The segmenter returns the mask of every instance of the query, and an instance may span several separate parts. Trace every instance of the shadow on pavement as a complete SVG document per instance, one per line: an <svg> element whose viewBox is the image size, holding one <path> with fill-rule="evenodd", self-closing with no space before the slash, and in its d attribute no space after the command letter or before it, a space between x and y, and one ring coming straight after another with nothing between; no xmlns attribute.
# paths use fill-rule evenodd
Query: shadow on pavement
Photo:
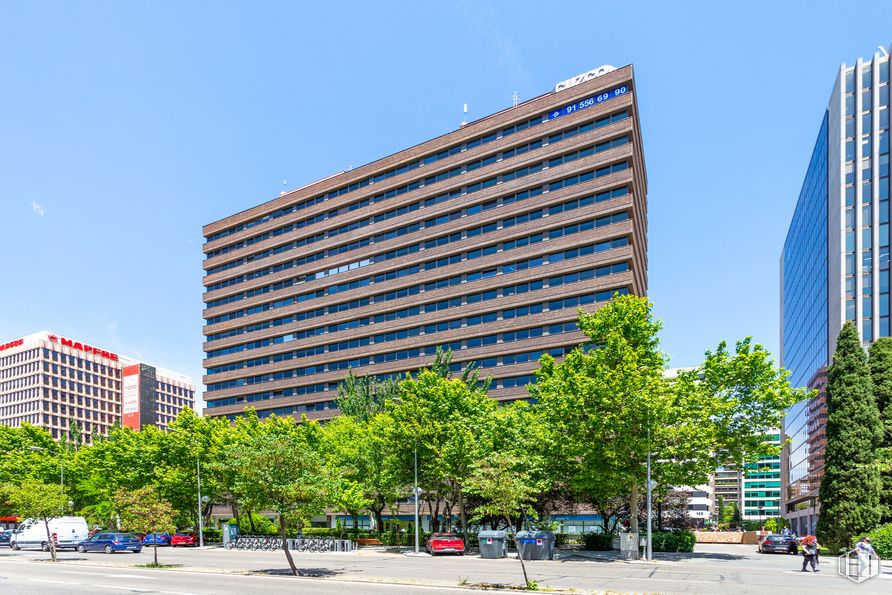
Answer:
<svg viewBox="0 0 892 595"><path fill-rule="evenodd" d="M342 571L323 568L304 568L298 567L299 577L323 578L336 576L342 574ZM273 569L263 569L251 571L251 574L257 574L277 576L292 576L291 570L287 568L275 568Z"/></svg>
<svg viewBox="0 0 892 595"><path fill-rule="evenodd" d="M749 556L743 555L722 553L704 552L654 552L655 561L713 560L734 561L745 559ZM615 551L568 551L559 553L557 559L563 561L578 561L609 562L622 561L619 552Z"/></svg>

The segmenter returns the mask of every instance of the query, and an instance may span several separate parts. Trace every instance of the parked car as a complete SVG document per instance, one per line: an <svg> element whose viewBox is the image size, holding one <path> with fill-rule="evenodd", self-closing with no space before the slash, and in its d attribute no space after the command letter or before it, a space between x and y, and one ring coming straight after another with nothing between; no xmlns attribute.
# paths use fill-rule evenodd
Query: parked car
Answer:
<svg viewBox="0 0 892 595"><path fill-rule="evenodd" d="M763 538L758 547L758 552L763 553L789 553L794 555L798 553L798 544L795 537L775 534L770 534Z"/></svg>
<svg viewBox="0 0 892 595"><path fill-rule="evenodd" d="M137 535L133 533L111 532L101 532L77 544L77 551L83 553L91 551L103 551L108 554L120 551L125 551L129 550L135 553L140 553L143 544Z"/></svg>
<svg viewBox="0 0 892 595"><path fill-rule="evenodd" d="M194 534L186 532L177 532L170 538L170 544L172 547L183 546L197 546L197 541L196 537Z"/></svg>
<svg viewBox="0 0 892 595"><path fill-rule="evenodd" d="M146 534L142 541L144 546L154 545L163 546L167 546L171 545L171 535L167 532L158 532L156 533L150 533Z"/></svg>
<svg viewBox="0 0 892 595"><path fill-rule="evenodd" d="M88 530L87 522L83 517L65 516L50 519L48 523L50 533L56 545L56 549L75 548L80 541L87 538ZM10 547L16 550L23 548L38 548L48 552L50 548L47 536L47 528L43 520L29 519L24 520L20 526L11 536Z"/></svg>
<svg viewBox="0 0 892 595"><path fill-rule="evenodd" d="M432 555L439 553L456 553L463 556L465 549L465 545L462 538L452 533L434 533L427 540L425 548L428 553Z"/></svg>
<svg viewBox="0 0 892 595"><path fill-rule="evenodd" d="M0 546L10 546L12 531L8 530L0 530Z"/></svg>

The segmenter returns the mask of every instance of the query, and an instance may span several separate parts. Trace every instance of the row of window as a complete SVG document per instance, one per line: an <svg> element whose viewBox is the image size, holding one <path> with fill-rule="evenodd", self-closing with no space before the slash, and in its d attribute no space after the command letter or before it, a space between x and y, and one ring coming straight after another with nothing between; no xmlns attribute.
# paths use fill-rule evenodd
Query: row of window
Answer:
<svg viewBox="0 0 892 595"><path fill-rule="evenodd" d="M207 274L213 274L252 262L310 243L360 228L372 223L378 223L415 210L422 206L428 207L463 194L459 188L440 196L429 198L414 204L401 207L355 222L328 231L281 246L264 250L208 269ZM395 189L387 193L361 201L339 209L332 210L238 243L239 247L243 247L346 213L375 202L380 202L380 198L388 198L464 173L461 166L439 175L426 178L419 186L418 182ZM597 126L592 122L513 149L466 165L466 172L499 160L524 153L531 149L541 147L545 142L552 143L584 133ZM623 136L617 139L596 144L596 153L628 142ZM627 113L623 113L615 118L604 119L605 125L624 119ZM231 250L227 247L208 254L208 258Z"/></svg>
<svg viewBox="0 0 892 595"><path fill-rule="evenodd" d="M363 337L353 338L349 340L296 351L288 353L235 362L207 369L208 375L223 373L235 370L324 353L395 341L422 335L426 335L495 322L500 319L505 320L539 313L543 311L544 304L540 303L464 317ZM549 277L547 286L552 287L578 282L628 271L630 265L626 262ZM217 389L209 387L210 391Z"/></svg>
<svg viewBox="0 0 892 595"><path fill-rule="evenodd" d="M340 284L333 285L313 291L273 302L259 305L254 307L207 318L207 324L214 324L273 309L325 296L366 286L371 283L373 278L369 277ZM571 183L578 183L602 174L598 173L602 170L607 170L603 175L617 171L613 168L625 169L626 163L622 162L621 164L617 164L575 176L576 180ZM469 275L467 280L473 280L473 276ZM387 280L386 276L381 280Z"/></svg>
<svg viewBox="0 0 892 595"><path fill-rule="evenodd" d="M446 223L499 206L498 197L484 204L469 207L400 228L387 233L378 234L373 238L374 242L384 241L388 239ZM207 291L216 290L300 266L323 258L324 251L312 255L306 256L251 272L209 285ZM330 230L320 235L327 238L360 228L393 217L417 210L423 203L419 202L408 205L355 222L341 228ZM606 150L627 142L627 136L597 144L595 148L583 149L523 169L525 175L531 172L530 168L541 166L552 166L577 159L597 151ZM457 190L447 196L451 198L478 191L495 185L500 180L496 177L468 187L465 193ZM627 168L627 163L620 166L596 169L596 178ZM266 292L261 290L253 290L248 297ZM358 248L368 244L363 242L352 242ZM312 280L313 276L295 281ZM300 222L292 225L300 227ZM502 178L512 174L503 174Z"/></svg>
<svg viewBox="0 0 892 595"><path fill-rule="evenodd" d="M328 333L333 333L407 318L419 315L443 311L448 309L542 289L545 285L541 278L527 282L491 289L487 291L417 305L384 313L348 320L340 323L317 327L231 346L206 352L206 357L211 358L303 339ZM573 258L628 245L628 237L624 237L613 240L567 250L549 255L549 262L554 263ZM347 303L352 308L358 308L386 301L386 294L380 294L369 298L364 298ZM294 322L295 316L288 316L263 323L265 328L285 325ZM224 337L218 335L234 336L243 333L241 329L234 330L209 337L209 341ZM327 311L321 308L302 320L324 315ZM330 306L328 314L349 309L345 308L334 309Z"/></svg>
<svg viewBox="0 0 892 595"><path fill-rule="evenodd" d="M572 224L504 242L498 242L461 253L424 262L408 267L377 275L370 279L375 283L379 283L418 272L430 270L518 248L537 243L547 239L553 239L629 220L628 210L582 222ZM211 308L239 301L274 290L359 268L418 251L423 243L419 243L334 269L293 279L208 302L207 307Z"/></svg>
<svg viewBox="0 0 892 595"><path fill-rule="evenodd" d="M457 354L466 349L471 349L503 342L521 341L544 334L547 328L555 333L571 332L575 327L575 322L491 335L484 337L476 337L450 343L390 352L376 356L374 363L383 363L415 358L425 355L433 355L437 348L450 349ZM627 287L615 290L548 301L547 306L548 311L554 311L566 308L574 308L595 303L605 302L616 295L624 295L628 293ZM297 358L325 353L325 345L318 347L281 354L268 358L272 362L287 361ZM241 386L247 382L243 379L208 385L208 392ZM328 389L324 383L316 385L308 385L285 390L302 391L288 394L307 394ZM336 344L334 351L359 347L359 339ZM261 393L248 401L284 396L280 391L274 394L271 392ZM345 369L358 366L361 358L346 360L338 369ZM230 399L209 402L208 407L220 406L237 402ZM525 307L536 311L542 311L543 303ZM232 397L245 399L250 396ZM462 363L453 364L460 368Z"/></svg>
<svg viewBox="0 0 892 595"><path fill-rule="evenodd" d="M207 236L208 242L228 236L289 214L360 189L369 185L409 171L423 165L427 165L461 152L496 140L547 121L547 115L543 114L524 122L513 125L470 141L464 142L434 154L419 159L411 164L404 165L326 193L280 209L272 213L227 229L219 231ZM628 113L624 111L599 118L582 126L592 126L584 132L597 128L603 127L628 117ZM208 256L215 256L244 246L244 242L238 242L211 252ZM363 201L359 201L347 206L348 210L355 210L364 206ZM565 133L558 133L558 137Z"/></svg>
<svg viewBox="0 0 892 595"><path fill-rule="evenodd" d="M0 357L0 367L5 367L30 360L36 358L38 354L38 350L37 348L23 351L2 357Z"/></svg>

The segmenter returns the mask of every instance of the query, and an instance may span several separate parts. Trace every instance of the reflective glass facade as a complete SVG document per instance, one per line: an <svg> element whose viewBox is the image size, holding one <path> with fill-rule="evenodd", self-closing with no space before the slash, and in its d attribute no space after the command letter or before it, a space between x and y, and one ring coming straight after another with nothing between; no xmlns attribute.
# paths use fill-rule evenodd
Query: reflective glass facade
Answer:
<svg viewBox="0 0 892 595"><path fill-rule="evenodd" d="M841 67L825 114L786 239L781 260L781 364L790 370L792 385L818 390L818 397L790 408L784 422L784 433L789 443L784 449L782 469L784 515L791 520L794 532L812 532L820 507L817 496L823 469L823 452L825 444L826 402L825 394L826 368L830 361L837 334L843 323L852 320L860 330L865 347L877 337L890 335L889 288L889 57L877 53L872 59Z"/></svg>

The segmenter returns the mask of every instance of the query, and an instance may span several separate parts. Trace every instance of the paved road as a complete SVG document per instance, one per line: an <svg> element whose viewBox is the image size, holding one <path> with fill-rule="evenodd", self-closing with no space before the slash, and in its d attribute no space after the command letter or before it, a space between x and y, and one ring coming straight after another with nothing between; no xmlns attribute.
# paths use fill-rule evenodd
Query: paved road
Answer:
<svg viewBox="0 0 892 595"><path fill-rule="evenodd" d="M7 558L0 565L0 592L33 595L88 593L92 595L107 593L146 593L170 595L217 595L223 593L260 593L264 595L291 594L298 590L303 595L331 595L354 591L372 595L465 594L479 592L467 589L367 583L357 589L357 584L328 579L323 579L208 573L204 572L172 571L97 566L86 564L56 564L26 560L11 560Z"/></svg>
<svg viewBox="0 0 892 595"><path fill-rule="evenodd" d="M310 593L342 592L349 590L365 593L397 593L395 585L383 587L379 583L411 583L404 592L432 593L437 586L454 587L463 583L521 584L522 577L517 559L484 560L475 556L420 558L367 550L352 554L294 554L298 567L323 579L298 579L282 576L288 569L282 552L251 552L160 548L159 562L180 565L172 570L136 570L131 565L150 563L152 554L150 547L139 554L79 554L71 551L60 554L63 564L51 565L42 552L16 552L0 549L0 576L15 582L17 592L24 586L40 586L38 581L59 581L58 592L78 592L79 588L104 593L122 589L137 592L241 593L261 583L263 590L292 589L296 580ZM801 557L757 554L752 546L700 544L695 555L663 555L654 563L624 563L602 558L570 557L564 560L527 562L528 572L542 587L615 592L790 594L791 590L807 590L814 593L892 593L892 567L886 567L883 575L858 586L835 574L835 560L825 560L820 574L800 573ZM107 585L109 591L95 585Z"/></svg>

